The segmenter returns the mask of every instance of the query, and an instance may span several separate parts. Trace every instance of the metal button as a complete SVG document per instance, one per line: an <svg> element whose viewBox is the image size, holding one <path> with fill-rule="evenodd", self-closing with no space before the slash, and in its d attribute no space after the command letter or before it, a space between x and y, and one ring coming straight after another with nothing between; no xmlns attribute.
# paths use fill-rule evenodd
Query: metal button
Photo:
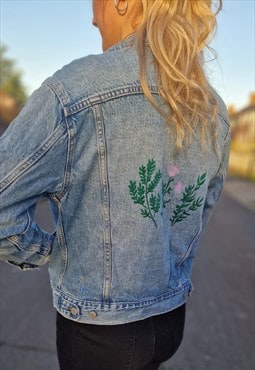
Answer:
<svg viewBox="0 0 255 370"><path fill-rule="evenodd" d="M95 319L97 317L97 313L94 311L90 311L89 314L88 313L90 319Z"/></svg>
<svg viewBox="0 0 255 370"><path fill-rule="evenodd" d="M77 316L78 312L77 308L73 307L71 307L70 310L71 314L75 316L76 314Z"/></svg>
<svg viewBox="0 0 255 370"><path fill-rule="evenodd" d="M183 297L186 299L188 296L188 292L187 292L183 294Z"/></svg>

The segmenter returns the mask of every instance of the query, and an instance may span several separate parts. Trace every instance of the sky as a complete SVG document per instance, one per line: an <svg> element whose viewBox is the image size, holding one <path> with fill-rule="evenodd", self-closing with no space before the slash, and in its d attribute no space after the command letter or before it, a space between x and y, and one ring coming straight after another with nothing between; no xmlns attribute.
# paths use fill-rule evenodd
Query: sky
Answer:
<svg viewBox="0 0 255 370"><path fill-rule="evenodd" d="M75 59L91 54L97 54L102 52L101 45L101 38L98 30L92 26L92 0L0 0L0 34L1 44L6 45L8 49L7 56L15 60L17 68L22 72L23 80L29 94L34 90L39 87L41 83L64 65ZM254 38L255 30L255 0L223 0L223 10L218 16L218 28L211 45L216 51L218 58L210 61L211 57L207 58L206 68L210 82L222 97L227 105L233 104L238 110L248 104L250 93L255 90L255 83L254 68L255 64L254 49L255 42Z"/></svg>

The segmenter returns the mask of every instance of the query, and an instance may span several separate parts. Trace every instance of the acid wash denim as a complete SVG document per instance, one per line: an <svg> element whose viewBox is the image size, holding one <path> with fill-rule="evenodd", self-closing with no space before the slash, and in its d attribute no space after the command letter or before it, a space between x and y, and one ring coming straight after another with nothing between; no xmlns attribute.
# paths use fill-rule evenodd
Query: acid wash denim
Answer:
<svg viewBox="0 0 255 370"><path fill-rule="evenodd" d="M131 322L170 311L185 303L192 290L191 275L192 265L202 233L221 193L225 177L229 151L230 129L225 105L215 92L219 106L215 124L218 128L217 149L212 134L203 151L199 143L199 127L194 133L192 143L179 152L175 151L175 130L171 125L167 125L162 117L144 96L139 80L138 58L133 41L129 39L112 47L101 55L90 56L74 61L45 81L39 89L34 92L26 105L0 139L0 258L25 270L43 265L48 262L54 305L63 316L79 322L110 325ZM41 229L33 219L36 204L42 196L48 199L55 224L55 232L50 234ZM147 74L151 92L158 103L163 103L156 88L153 64L149 62ZM208 129L211 133L213 125L208 117Z"/></svg>

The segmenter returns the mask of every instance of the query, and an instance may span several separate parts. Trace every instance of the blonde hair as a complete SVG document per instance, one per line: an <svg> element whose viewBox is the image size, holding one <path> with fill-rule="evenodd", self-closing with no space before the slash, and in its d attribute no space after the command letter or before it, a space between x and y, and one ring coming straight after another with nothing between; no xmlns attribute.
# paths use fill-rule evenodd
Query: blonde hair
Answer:
<svg viewBox="0 0 255 370"><path fill-rule="evenodd" d="M145 95L148 99L160 112L169 124L173 124L176 129L176 148L181 149L184 143L191 141L195 128L201 125L201 141L204 146L208 131L208 118L210 114L210 123L216 117L217 103L203 69L203 51L207 45L216 27L216 16L222 5L222 0L219 0L219 8L215 15L212 9L212 0L141 0L143 7L143 19L136 33L136 39L140 63L140 80ZM157 76L157 84L159 92L170 109L170 114L155 101L150 91L146 77L146 43L148 44L154 57Z"/></svg>

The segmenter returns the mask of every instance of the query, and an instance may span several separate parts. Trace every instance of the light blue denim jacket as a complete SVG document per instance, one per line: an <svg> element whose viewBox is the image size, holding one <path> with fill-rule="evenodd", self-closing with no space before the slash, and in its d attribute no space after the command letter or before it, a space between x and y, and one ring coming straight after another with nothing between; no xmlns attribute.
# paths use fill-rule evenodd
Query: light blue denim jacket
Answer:
<svg viewBox="0 0 255 370"><path fill-rule="evenodd" d="M34 268L48 262L54 305L61 314L70 319L93 324L118 324L139 320L169 311L183 304L192 290L190 278L193 261L201 235L221 193L226 172L229 148L230 130L225 105L217 95L219 106L217 118L218 132L218 155L214 149L213 138L206 143L206 151L202 151L199 144L199 135L196 131L191 145L175 156L175 132L173 128L165 124L162 117L143 95L139 80L138 57L131 38L113 47L101 55L89 56L72 62L43 83L41 87L33 93L27 104L0 139L0 259L8 261L24 269ZM42 196L48 198L55 223L55 232L51 235L40 228L33 220L35 205ZM156 87L153 65L148 63L148 79L152 95L160 102ZM208 122L209 132L212 124Z"/></svg>

